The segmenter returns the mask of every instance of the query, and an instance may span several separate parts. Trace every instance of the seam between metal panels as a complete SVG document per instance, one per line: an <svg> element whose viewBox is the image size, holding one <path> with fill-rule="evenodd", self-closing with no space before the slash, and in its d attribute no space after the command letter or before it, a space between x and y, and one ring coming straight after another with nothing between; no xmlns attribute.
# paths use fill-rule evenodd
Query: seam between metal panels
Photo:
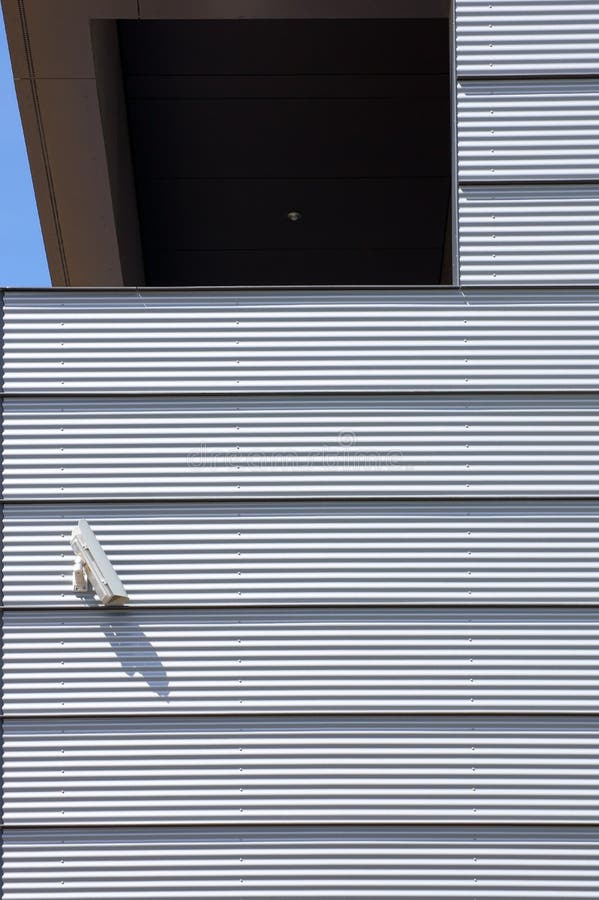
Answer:
<svg viewBox="0 0 599 900"><path fill-rule="evenodd" d="M431 845L436 849L462 844L468 847L468 861L472 861L472 855L494 844L506 842L515 850L518 843L528 848L553 840L562 833L568 844L591 847L599 840L599 828L592 824L533 823L529 826L477 823L437 823L433 826L421 823L405 826L401 823L379 823L362 828L361 824L343 823L331 826L319 824L307 826L278 822L274 825L262 825L258 823L240 822L233 826L220 823L173 826L172 834L175 841L187 836L208 844L224 841L236 847L238 852L249 849L256 840L292 846L305 840L306 828L310 829L308 846L332 842L340 849L343 842L350 841L360 846L372 840L372 834L383 842L385 851L391 850L390 844L397 844L405 848ZM54 828L60 828L57 834L70 833L77 836L76 845L89 832L89 836L104 835L103 826L65 824L55 826L9 826L6 833L20 833L51 838ZM144 841L149 833L160 844L169 843L169 835L163 835L149 823L114 826L112 830L122 840L130 839L135 845L137 834ZM65 842L61 852L68 853L69 844ZM586 892L578 896L592 897ZM558 893L552 892L551 897L557 897ZM502 896L494 892L493 897Z"/></svg>
<svg viewBox="0 0 599 900"><path fill-rule="evenodd" d="M599 186L599 179L577 178L579 177L566 178L562 177L556 178L518 179L505 179L495 178L491 180L487 179L471 178L465 176L460 179L460 184L469 187L483 187L491 190L496 187L501 188L512 188L534 186L545 186L556 187L573 185L595 187Z"/></svg>
<svg viewBox="0 0 599 900"><path fill-rule="evenodd" d="M275 609L336 610L346 610L364 607L364 601L352 601L326 602L292 601L269 604L250 601L224 601L219 605L212 603L201 603L153 604L131 603L126 606L127 610L139 612L160 612L182 610L190 611L195 610L219 612L231 609L246 612L251 609L262 612L269 612ZM556 601L539 603L532 605L528 602L506 601L502 603L481 601L429 601L403 603L391 600L387 602L378 601L367 604L369 610L389 611L391 609L418 611L424 608L444 610L448 608L461 610L486 609L484 610L529 609L537 611L546 609L583 610L599 608L599 598L595 600L573 600L566 603ZM11 604L3 607L5 612L48 612L63 613L104 611L105 607L99 605L91 607L59 604L49 605L39 605L32 603L26 606Z"/></svg>
<svg viewBox="0 0 599 900"><path fill-rule="evenodd" d="M486 398L490 395L495 399L499 396L507 401L513 397L547 395L562 399L571 399L572 395L599 395L599 388L528 388L508 390L504 387L497 389L480 389L466 390L463 386L459 388L399 390L395 389L361 390L352 388L334 391L328 389L292 391L284 390L241 391L237 388L208 391L188 390L148 390L126 391L101 390L91 391L66 391L30 392L0 391L0 396L8 400L44 400L83 399L124 398L139 399L150 398L190 400L189 398L222 400L226 398L230 403L245 402L258 402L272 397L300 401L313 397L333 400L358 398L362 400L376 400L382 396L385 400L395 396L399 398L422 398L433 400L440 396L446 399L457 397L458 401L470 402Z"/></svg>
<svg viewBox="0 0 599 900"><path fill-rule="evenodd" d="M278 390L239 390L239 386L233 389L208 390L150 390L120 391L110 390L80 391L0 391L0 397L8 400L29 401L85 399L124 399L141 400L157 398L161 400L179 398L183 401L210 399L221 401L225 399L230 403L245 402L257 402L274 398L293 401L317 399L342 400L356 398L362 400L387 400L394 397L414 399L423 398L432 402L439 397L445 399L450 398L467 403L490 397L505 399L529 397L533 399L538 396L544 397L548 395L557 399L571 399L573 395L582 397L599 396L598 387L548 388L525 387L521 389L491 388L477 388L469 391L462 385L456 388L428 389L399 389L361 390L351 387L334 391L330 389Z"/></svg>
<svg viewBox="0 0 599 900"><path fill-rule="evenodd" d="M179 719L207 721L226 718L233 722L238 719L271 719L278 722L281 718L289 719L310 717L315 723L321 719L350 718L367 718L385 720L392 718L413 720L437 718L450 721L460 718L469 719L512 719L519 717L524 721L529 718L570 720L571 719L599 720L599 702L597 711L529 710L522 712L515 709L503 712L492 712L469 709L450 711L446 709L402 712L390 710L383 710L372 713L362 711L337 713L328 711L315 713L305 710L294 712L278 712L270 713L259 710L254 712L249 710L213 713L180 711L164 714L153 714L149 712L118 712L88 711L79 713L69 711L34 713L11 713L3 712L0 716L0 721L10 721L87 720L91 718L105 720L149 719L156 718L167 724L171 720Z"/></svg>
<svg viewBox="0 0 599 900"><path fill-rule="evenodd" d="M482 81L491 83L499 81L535 82L538 81L572 81L572 82L593 80L597 78L599 74L599 69L593 71L570 73L555 72L553 73L530 73L526 72L522 73L506 73L500 72L490 73L486 70L477 75L470 72L462 74L457 73L457 79L458 83L467 82L475 82Z"/></svg>
<svg viewBox="0 0 599 900"><path fill-rule="evenodd" d="M342 510L344 515L347 504L352 503L363 513L363 508L369 511L379 509L386 512L392 506L412 508L421 506L429 516L428 509L437 506L446 508L442 514L467 519L471 512L477 515L507 508L513 511L524 509L526 515L526 503L520 498L493 497L492 501L470 496L461 498L464 505L458 512L454 512L455 498L429 497L402 498L378 497L374 500L362 497L337 498L330 515ZM136 499L135 505L146 506L153 503L162 510L167 503L169 511L178 506L211 504L222 502L227 508L227 515L230 505L237 506L240 510L255 513L257 508L264 510L264 501L259 499L230 497L218 502L212 499L191 500L187 498L176 498L165 501L153 498ZM598 514L597 499L588 494L583 497L568 498L543 496L527 502L535 511L539 508L550 508L567 513L572 510L576 512L590 510ZM323 502L319 497L293 498L292 505L310 508L318 511ZM113 507L120 507L124 501L93 497L85 500L86 505ZM269 498L266 505L270 510L285 511L291 502L287 499ZM36 501L25 499L23 503L37 503L44 507L56 504L67 505L72 502L66 498ZM4 500L4 506L9 509L16 501ZM73 506L77 506L79 501L73 501ZM325 501L330 511L329 501Z"/></svg>
<svg viewBox="0 0 599 900"><path fill-rule="evenodd" d="M129 829L133 830L144 829L170 828L179 830L183 829L220 827L225 831L230 829L273 828L287 827L295 829L313 829L315 825L323 829L335 829L341 827L387 827L392 828L420 826L424 829L460 826L465 829L475 829L479 826L490 828L499 827L497 823L490 819L473 820L468 822L463 819L415 819L405 818L382 821L375 819L327 820L326 825L318 818L308 818L297 824L275 819L255 821L245 821L242 814L237 818L225 823L221 820L190 820L183 823L172 820L156 820L151 823L143 822L129 822L116 826L111 824L97 823L57 822L50 824L2 824L1 831L41 830L51 832L55 830L75 830L80 831L88 829L113 832L118 829ZM552 828L557 829L580 828L598 829L599 840L599 820L591 820L582 824L578 820L543 821L532 820L527 823L521 818L502 819L501 824L507 829L520 825L524 821L527 828Z"/></svg>
<svg viewBox="0 0 599 900"><path fill-rule="evenodd" d="M173 504L201 504L211 505L224 504L235 506L241 502L272 503L274 498L269 495L253 495L251 501L247 498L219 496L214 498L203 495L188 496L180 499L176 496L168 495L158 498L144 498L120 495L116 497L106 496L101 499L91 500L84 494L66 497L22 498L10 496L2 501L6 505L24 507L41 505L46 506L61 506L86 504L143 505L166 503ZM356 502L354 497L350 495L346 496L321 494L316 497L306 497L296 494L282 496L278 495L276 501L287 504L310 502L327 505L333 503L349 505ZM377 494L360 494L360 501L367 503L388 503L441 502L436 497L425 500L417 493L404 493L400 495L388 496L381 499ZM475 494L444 494L442 501L448 503L475 501L490 503L503 500L496 494L477 493ZM512 499L513 503L530 501L537 503L545 502L549 504L555 502L555 497L544 494L526 493ZM585 493L584 497L573 493L566 496L560 495L557 499L565 503L590 502L599 502L599 494Z"/></svg>

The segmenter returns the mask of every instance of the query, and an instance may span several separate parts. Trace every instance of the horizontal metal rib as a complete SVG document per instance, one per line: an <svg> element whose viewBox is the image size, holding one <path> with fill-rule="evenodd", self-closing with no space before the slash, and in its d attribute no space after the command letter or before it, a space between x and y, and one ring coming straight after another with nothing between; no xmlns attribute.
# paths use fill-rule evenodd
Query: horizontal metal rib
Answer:
<svg viewBox="0 0 599 900"><path fill-rule="evenodd" d="M521 284L526 283L549 284L596 284L599 278L599 185L556 185L479 187L463 184L459 191L460 269L464 284Z"/></svg>
<svg viewBox="0 0 599 900"><path fill-rule="evenodd" d="M376 608L315 610L290 608L268 611L242 610L93 610L68 612L4 613L4 713L11 715L91 714L95 711L128 715L138 712L172 715L178 712L233 714L248 712L276 713L493 712L599 713L599 680L598 667L599 611L578 609L417 610Z"/></svg>
<svg viewBox="0 0 599 900"><path fill-rule="evenodd" d="M599 11L595 0L551 0L543 0L495 0L486 3L479 0L455 0L457 75L488 75L515 74L522 76L552 73L564 74L575 73L596 75L599 70Z"/></svg>
<svg viewBox="0 0 599 900"><path fill-rule="evenodd" d="M599 175L599 129L596 124L599 113L599 79L581 80L468 81L458 84L458 123L457 146L460 181L561 181L598 179Z"/></svg>
<svg viewBox="0 0 599 900"><path fill-rule="evenodd" d="M82 607L94 601L74 594L71 587L72 555L69 544L70 529L79 518L87 518L126 585L132 606L286 605L463 604L599 604L599 503L513 502L349 502L326 503L275 503L81 504L4 505L3 599L5 607Z"/></svg>
<svg viewBox="0 0 599 900"><path fill-rule="evenodd" d="M274 720L117 719L7 721L4 730L4 824L9 825L94 825L271 822L296 823L383 822L599 823L599 721L592 719L489 719L309 719L280 717Z"/></svg>
<svg viewBox="0 0 599 900"><path fill-rule="evenodd" d="M595 896L599 888L598 829L489 829L431 828L335 828L142 829L78 829L6 831L4 851L4 898L11 899L46 900L50 897L82 897L97 900L113 897L125 900L187 900L201 893L203 900L287 898L344 897L360 900L395 897L445 900L450 897L478 900L482 895L503 900L527 897L548 900L578 900Z"/></svg>
<svg viewBox="0 0 599 900"><path fill-rule="evenodd" d="M588 389L599 386L599 292L522 291L496 292L406 289L402 291L290 292L165 292L141 297L118 291L107 295L85 292L6 293L4 304L4 391L9 392L99 393L266 392L378 391ZM468 207L463 210L464 252L468 253Z"/></svg>
<svg viewBox="0 0 599 900"><path fill-rule="evenodd" d="M438 497L460 495L582 497L599 492L599 400L593 397L508 397L500 398L423 397L366 400L348 397L238 400L78 400L6 401L4 411L4 499L82 499L241 497Z"/></svg>

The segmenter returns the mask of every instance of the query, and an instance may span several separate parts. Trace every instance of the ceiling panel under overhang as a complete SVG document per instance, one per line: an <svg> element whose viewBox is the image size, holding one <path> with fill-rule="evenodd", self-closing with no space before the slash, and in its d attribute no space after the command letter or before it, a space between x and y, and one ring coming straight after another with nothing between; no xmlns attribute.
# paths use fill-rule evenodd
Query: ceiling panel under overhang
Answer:
<svg viewBox="0 0 599 900"><path fill-rule="evenodd" d="M450 199L449 40L447 19L325 20L131 21L119 23L120 45L147 284L383 284L436 283L442 280Z"/></svg>

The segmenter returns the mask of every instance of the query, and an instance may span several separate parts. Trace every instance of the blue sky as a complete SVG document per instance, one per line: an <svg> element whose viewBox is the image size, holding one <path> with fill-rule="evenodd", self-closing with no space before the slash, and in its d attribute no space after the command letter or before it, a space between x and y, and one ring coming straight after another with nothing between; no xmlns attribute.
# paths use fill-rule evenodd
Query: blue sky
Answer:
<svg viewBox="0 0 599 900"><path fill-rule="evenodd" d="M48 286L50 282L21 124L15 93L3 21L0 13L0 141L0 286Z"/></svg>

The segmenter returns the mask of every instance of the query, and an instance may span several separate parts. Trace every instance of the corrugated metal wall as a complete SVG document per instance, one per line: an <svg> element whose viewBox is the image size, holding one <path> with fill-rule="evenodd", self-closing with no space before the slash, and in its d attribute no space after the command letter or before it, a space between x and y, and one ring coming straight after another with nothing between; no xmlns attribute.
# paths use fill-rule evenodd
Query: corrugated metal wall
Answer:
<svg viewBox="0 0 599 900"><path fill-rule="evenodd" d="M198 900L271 900L310 900L333 897L366 900L397 898L432 900L496 898L554 900L582 900L596 897L599 874L596 837L593 829L469 827L340 827L265 827L105 829L79 828L10 830L5 843L5 869L10 897L102 900L125 897L129 900L169 900L183 898ZM17 885L26 885L26 891L16 893Z"/></svg>
<svg viewBox="0 0 599 900"><path fill-rule="evenodd" d="M7 293L4 297L3 547L4 895L8 900L355 897L580 898L599 894L599 446L599 291L560 291L555 284L594 285L599 277L599 10L596 1L456 0L459 270L469 290L331 293ZM70 592L69 527L80 516L88 518L122 576L133 601L127 610L104 610ZM496 284L547 285L547 290L483 289Z"/></svg>
<svg viewBox="0 0 599 900"><path fill-rule="evenodd" d="M598 121L599 57L599 7L596 0L528 0L522 3L515 0L456 0L459 271L462 285L507 284L597 284L599 277L599 125Z"/></svg>
<svg viewBox="0 0 599 900"><path fill-rule="evenodd" d="M502 289L395 292L7 293L4 297L4 528L3 532L4 896L10 900L315 897L591 898L599 893L599 467L598 463L599 291ZM88 517L131 594L130 608L107 610L70 592L69 530L78 517Z"/></svg>
<svg viewBox="0 0 599 900"><path fill-rule="evenodd" d="M6 499L148 498L148 484L153 498L212 499L264 496L294 498L347 497L350 482L353 498L482 496L529 496L570 496L573 490L594 493L599 489L599 399L585 395L502 398L418 397L405 398L262 398L254 400L98 399L7 400L4 413L4 486Z"/></svg>

